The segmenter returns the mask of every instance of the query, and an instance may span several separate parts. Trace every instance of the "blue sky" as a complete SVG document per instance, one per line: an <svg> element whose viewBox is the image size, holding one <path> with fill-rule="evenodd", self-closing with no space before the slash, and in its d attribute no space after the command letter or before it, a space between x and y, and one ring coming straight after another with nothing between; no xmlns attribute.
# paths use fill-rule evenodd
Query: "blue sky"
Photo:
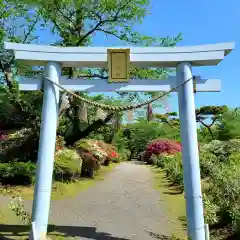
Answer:
<svg viewBox="0 0 240 240"><path fill-rule="evenodd" d="M240 60L236 57L240 56L240 47L237 45L240 40L240 1L238 0L187 0L174 0L168 1L156 0L152 0L150 10L151 14L147 16L141 25L135 27L142 34L161 37L166 36L173 36L181 32L183 33L183 40L177 45L192 45L207 44L236 41L236 48L217 66L203 67L193 68L193 74L199 74L203 77L210 78L218 78L222 80L222 89L220 93L197 93L195 96L195 102L197 107L204 105L227 105L231 107L236 107L240 106L240 98L236 97L240 94L240 80L238 74L240 67ZM118 41L111 38L107 39L103 35L97 34L93 41L93 45L99 46L110 45L119 45ZM177 111L177 102L176 93L170 100L171 111Z"/></svg>

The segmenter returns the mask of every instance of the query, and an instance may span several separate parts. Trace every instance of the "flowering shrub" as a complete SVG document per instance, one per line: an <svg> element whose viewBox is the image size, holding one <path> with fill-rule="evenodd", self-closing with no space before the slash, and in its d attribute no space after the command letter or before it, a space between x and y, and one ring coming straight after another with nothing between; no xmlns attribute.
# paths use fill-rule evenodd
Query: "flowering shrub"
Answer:
<svg viewBox="0 0 240 240"><path fill-rule="evenodd" d="M116 147L110 144L108 144L100 140L88 139L82 139L75 144L75 148L76 148L78 153L81 157L83 160L83 165L82 169L85 174L90 177L92 177L94 173L94 170L99 170L101 164L102 165L108 166L111 161L118 162L119 160L118 161L119 156L116 151Z"/></svg>
<svg viewBox="0 0 240 240"><path fill-rule="evenodd" d="M55 153L54 172L54 179L59 181L72 180L81 176L82 168L82 160L75 150L72 149L62 148Z"/></svg>
<svg viewBox="0 0 240 240"><path fill-rule="evenodd" d="M30 224L31 222L31 217L29 213L24 210L24 206L23 199L18 192L16 196L12 197L10 202L9 204L9 208L17 215L15 216L20 216L21 220L23 224Z"/></svg>
<svg viewBox="0 0 240 240"><path fill-rule="evenodd" d="M3 141L8 139L8 135L6 133L2 132L0 132L0 141Z"/></svg>
<svg viewBox="0 0 240 240"><path fill-rule="evenodd" d="M118 154L116 152L116 147L99 140L89 139L84 139L79 141L75 144L75 146L78 150L79 149L80 152L84 150L85 152L89 152L98 160L100 164L107 165L113 160L116 160L114 159L118 158Z"/></svg>
<svg viewBox="0 0 240 240"><path fill-rule="evenodd" d="M100 162L102 164L106 161L107 155L106 151L102 148L97 145L98 144L93 144L91 148L93 154Z"/></svg>
<svg viewBox="0 0 240 240"><path fill-rule="evenodd" d="M55 146L56 151L60 150L64 148L65 144L64 138L61 136L57 136L56 139L56 148Z"/></svg>
<svg viewBox="0 0 240 240"><path fill-rule="evenodd" d="M25 128L22 129L10 134L8 134L8 139L14 139L21 138L29 134L30 132L31 134L31 129Z"/></svg>
<svg viewBox="0 0 240 240"><path fill-rule="evenodd" d="M145 156L145 161L149 162L147 163L152 163L151 161L151 157L153 154L156 155L164 154L165 155L172 155L178 152L181 152L182 148L181 149L181 145L179 142L172 140L167 140L164 139L160 140L156 140L149 144L146 149Z"/></svg>
<svg viewBox="0 0 240 240"><path fill-rule="evenodd" d="M119 160L119 155L114 151L113 150L110 154L110 156L109 156L112 162L119 162L120 158Z"/></svg>
<svg viewBox="0 0 240 240"><path fill-rule="evenodd" d="M115 160L118 156L116 152L116 147L113 146L113 145L105 143L105 142L97 140L90 140L92 141L101 149L106 153L105 158L103 162L101 162L101 164L108 165L111 161Z"/></svg>
<svg viewBox="0 0 240 240"><path fill-rule="evenodd" d="M100 168L100 164L97 158L90 152L85 151L80 149L78 149L78 152L80 156L83 160L82 168L82 172L84 176L91 177L91 179L94 175L94 169L95 171L98 170Z"/></svg>

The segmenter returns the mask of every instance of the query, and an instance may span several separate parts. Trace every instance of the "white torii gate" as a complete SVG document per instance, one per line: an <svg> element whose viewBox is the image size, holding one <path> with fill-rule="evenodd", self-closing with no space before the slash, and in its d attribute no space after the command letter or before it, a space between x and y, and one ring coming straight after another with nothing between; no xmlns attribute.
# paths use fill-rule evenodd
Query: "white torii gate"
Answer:
<svg viewBox="0 0 240 240"><path fill-rule="evenodd" d="M203 208L197 135L197 131L193 87L192 74L192 66L211 66L216 65L229 53L233 50L235 43L225 43L199 46L179 47L130 47L130 64L134 67L176 67L177 71L177 77L170 77L166 80L130 80L129 82L117 83L108 83L107 80L91 80L69 79L61 76L61 67L107 67L108 60L107 55L107 50L113 48L99 47L60 47L20 44L7 42L4 49L13 50L16 59L23 60L28 64L34 66L46 66L46 74L51 81L44 80L44 94L42 112L42 119L38 154L37 169L37 176L34 194L33 210L32 221L35 222L37 240L41 239L46 237L50 204L55 145L57 125L59 97L59 88L53 82L60 84L66 89L78 92L84 91L91 92L104 92L111 91L126 92L137 91L141 92L146 91L167 91L179 84L184 83L177 89L178 95L182 149L184 172L184 186L186 203L188 234L189 238L193 240L205 240ZM197 92L220 92L221 84L220 80L214 79L201 79L199 76L196 80L196 88ZM25 91L41 90L42 86L42 79L29 79L19 78L20 90Z"/></svg>

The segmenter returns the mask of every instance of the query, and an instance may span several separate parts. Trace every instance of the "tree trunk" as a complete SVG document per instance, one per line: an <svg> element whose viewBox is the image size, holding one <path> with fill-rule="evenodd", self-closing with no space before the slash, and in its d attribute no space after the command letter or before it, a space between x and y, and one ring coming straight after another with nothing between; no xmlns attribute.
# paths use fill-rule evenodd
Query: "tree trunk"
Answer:
<svg viewBox="0 0 240 240"><path fill-rule="evenodd" d="M149 105L148 103L147 110L147 120L150 121L153 119L152 105L151 102Z"/></svg>

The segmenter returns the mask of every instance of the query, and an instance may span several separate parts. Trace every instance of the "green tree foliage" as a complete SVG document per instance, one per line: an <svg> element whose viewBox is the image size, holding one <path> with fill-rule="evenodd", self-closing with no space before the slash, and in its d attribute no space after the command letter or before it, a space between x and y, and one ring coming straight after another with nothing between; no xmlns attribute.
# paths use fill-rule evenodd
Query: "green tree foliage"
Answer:
<svg viewBox="0 0 240 240"><path fill-rule="evenodd" d="M221 117L217 126L218 134L218 139L221 140L227 140L235 138L240 138L240 109L238 108L235 109L226 111Z"/></svg>
<svg viewBox="0 0 240 240"><path fill-rule="evenodd" d="M179 129L180 125L179 118L178 119L178 114L175 112L167 112L169 113L161 114L155 114L154 116L155 120L160 121L158 122L166 123L170 126L174 128Z"/></svg>
<svg viewBox="0 0 240 240"><path fill-rule="evenodd" d="M220 118L222 114L228 110L227 106L204 106L196 110L196 118L197 122L201 123L208 131L212 138L213 139L215 138L213 133L212 131L212 127ZM208 123L209 122L211 123Z"/></svg>
<svg viewBox="0 0 240 240"><path fill-rule="evenodd" d="M11 83L13 79L13 75L18 74L26 75L33 72L31 68L18 61L15 61L12 53L5 50L3 46L4 41L11 41L25 43L30 43L34 41L38 38L34 33L36 29L38 22L40 19L39 14L34 11L30 12L27 5L23 3L19 2L9 1L1 1L0 6L0 14L1 18L0 25L0 69L2 76L0 73L0 83L6 83L11 90Z"/></svg>
<svg viewBox="0 0 240 240"><path fill-rule="evenodd" d="M136 45L174 46L181 39L181 35L174 37L166 37L160 38L143 35L134 30L134 24L142 22L144 18L148 13L149 1L145 0L118 1L116 0L89 1L85 0L69 1L62 0L60 1L51 0L46 2L41 0L36 1L26 0L17 1L11 0L4 4L3 9L11 6L15 11L6 17L13 17L19 21L11 23L14 28L17 24L24 23L26 26L22 28L23 32L15 33L14 37L5 34L2 40L15 41L25 43L32 43L36 38L36 28L41 27L43 32L51 29L55 40L49 44L64 46L89 46L93 37L96 33L102 33L106 35L115 37L121 41ZM68 144L72 144L81 137L85 137L100 128L108 122L116 115L109 112L104 119L95 119L84 124L80 123L79 112L82 112L82 104L70 95L66 94L61 99L59 122L62 133L65 129L66 140ZM107 69L89 69L65 68L62 72L70 77L77 77L92 78L96 77L106 79L107 77ZM11 77L8 73L14 66L21 75L32 73L41 73L42 69L34 69L26 71L21 63L14 62L12 56L8 60L8 64L3 66L2 71L5 75L5 80L8 82ZM161 78L167 73L160 69L156 69L132 69L130 74L132 78L136 77L141 78ZM141 94L132 94L130 93L126 96L121 95L124 101L131 99L129 98L139 99ZM85 106L88 108L87 115L89 112L89 106ZM98 96L92 99L97 100ZM154 94L149 93L150 97ZM85 97L91 97L85 94ZM33 102L29 99L29 103ZM32 109L28 106L24 107Z"/></svg>
<svg viewBox="0 0 240 240"><path fill-rule="evenodd" d="M180 138L179 133L179 131L176 131L170 127L164 124L152 121L149 122L149 121L142 119L135 123L124 126L122 128L117 134L115 137L113 142L117 145L119 149L124 148L122 147L127 148L131 151L132 155L130 156L135 157L146 149L146 145L151 141L158 138L167 138L174 139L178 140Z"/></svg>

